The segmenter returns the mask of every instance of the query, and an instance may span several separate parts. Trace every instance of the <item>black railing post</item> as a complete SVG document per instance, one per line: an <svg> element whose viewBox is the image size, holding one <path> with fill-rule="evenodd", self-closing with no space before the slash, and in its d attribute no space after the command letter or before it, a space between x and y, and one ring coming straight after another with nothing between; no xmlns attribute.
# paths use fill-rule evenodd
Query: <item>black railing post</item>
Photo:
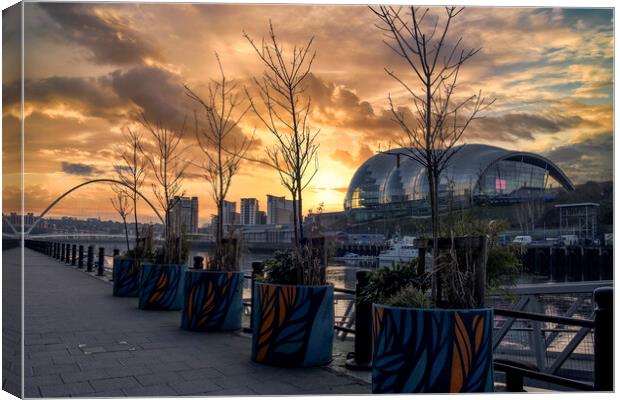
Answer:
<svg viewBox="0 0 620 400"><path fill-rule="evenodd" d="M86 266L87 268L87 272L92 272L92 270L94 262L94 246L90 245L92 246L88 246L87 251L87 262Z"/></svg>
<svg viewBox="0 0 620 400"><path fill-rule="evenodd" d="M84 247L83 245L79 245L78 260L78 268L83 268L84 264Z"/></svg>
<svg viewBox="0 0 620 400"><path fill-rule="evenodd" d="M120 254L120 250L118 249L113 249L113 258L119 255Z"/></svg>
<svg viewBox="0 0 620 400"><path fill-rule="evenodd" d="M103 276L104 274L104 261L105 263L104 256L104 247L99 247L98 260L97 272L97 276Z"/></svg>
<svg viewBox="0 0 620 400"><path fill-rule="evenodd" d="M363 300L363 293L368 284L368 271L357 271L356 276L355 313L355 327L354 350L353 357L346 360L345 366L349 369L354 370L370 370L372 361L372 328L371 324L372 318L372 304Z"/></svg>
<svg viewBox="0 0 620 400"><path fill-rule="evenodd" d="M594 300L596 304L594 323L594 391L613 391L613 382L614 376L613 371L614 367L613 360L614 355L613 346L613 288L609 287L602 287L596 289L593 294Z"/></svg>
<svg viewBox="0 0 620 400"><path fill-rule="evenodd" d="M505 391L513 393L524 392L524 378L522 374L511 371L507 371L505 374Z"/></svg>
<svg viewBox="0 0 620 400"><path fill-rule="evenodd" d="M76 261L77 245L75 244L72 245L71 258L71 265L74 266L76 265Z"/></svg>
<svg viewBox="0 0 620 400"><path fill-rule="evenodd" d="M253 315L255 307L254 308L253 304L255 297L255 281L257 276L262 276L264 272L263 269L263 262L252 262L251 267L252 265L251 282L251 299L250 303L252 304L251 308L250 319L250 325L249 329L252 330L253 324Z"/></svg>
<svg viewBox="0 0 620 400"><path fill-rule="evenodd" d="M65 256L65 260L64 260L66 264L70 264L71 262L71 244L67 243L66 245Z"/></svg>
<svg viewBox="0 0 620 400"><path fill-rule="evenodd" d="M204 257L200 256L195 256L193 259L193 268L196 269L203 269L203 265Z"/></svg>

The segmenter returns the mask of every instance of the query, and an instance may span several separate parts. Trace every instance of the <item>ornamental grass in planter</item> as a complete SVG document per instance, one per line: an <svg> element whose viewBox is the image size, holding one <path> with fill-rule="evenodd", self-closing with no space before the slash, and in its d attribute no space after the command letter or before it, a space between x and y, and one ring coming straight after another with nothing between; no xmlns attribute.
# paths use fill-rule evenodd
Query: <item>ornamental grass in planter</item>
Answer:
<svg viewBox="0 0 620 400"><path fill-rule="evenodd" d="M449 245L446 249L446 240L441 244L438 269L441 273L439 282L441 295L439 299L431 300L429 293L433 272L427 272L415 262L392 269L383 268L372 272L369 278L369 284L364 294L365 300L373 303L373 340L372 393L421 393L488 392L493 391L492 343L493 311L489 308L484 308L484 289L480 290L480 284L486 286L485 274L488 251L488 236L449 239Z"/></svg>
<svg viewBox="0 0 620 400"><path fill-rule="evenodd" d="M189 269L185 272L184 297L181 327L188 330L199 331L230 331L240 329L243 307L242 295L243 291L243 273L239 271L238 262L238 249L236 239L224 241L221 252L216 249L216 255L207 264L207 269Z"/></svg>
<svg viewBox="0 0 620 400"><path fill-rule="evenodd" d="M265 277L255 283L252 320L252 360L258 363L281 367L307 367L328 364L332 359L334 314L333 297L333 285L325 283L324 246L316 246L320 241L315 240L314 247L311 242L300 246L291 252L276 252L272 259L265 261Z"/></svg>

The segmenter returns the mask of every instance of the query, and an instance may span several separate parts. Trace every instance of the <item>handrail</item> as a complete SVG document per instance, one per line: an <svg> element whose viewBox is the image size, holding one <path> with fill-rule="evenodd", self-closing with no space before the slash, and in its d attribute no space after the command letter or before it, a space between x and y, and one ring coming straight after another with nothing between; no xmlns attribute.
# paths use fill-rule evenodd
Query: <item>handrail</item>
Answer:
<svg viewBox="0 0 620 400"><path fill-rule="evenodd" d="M589 328L594 328L594 320L548 315L544 314L504 309L494 309L494 314L519 319L524 319L568 325L579 326Z"/></svg>
<svg viewBox="0 0 620 400"><path fill-rule="evenodd" d="M499 360L494 360L494 370L501 371L507 373L517 374L523 377L527 377L548 383L554 384L578 390L587 391L594 391L594 386L585 382L575 380L530 369L510 365Z"/></svg>

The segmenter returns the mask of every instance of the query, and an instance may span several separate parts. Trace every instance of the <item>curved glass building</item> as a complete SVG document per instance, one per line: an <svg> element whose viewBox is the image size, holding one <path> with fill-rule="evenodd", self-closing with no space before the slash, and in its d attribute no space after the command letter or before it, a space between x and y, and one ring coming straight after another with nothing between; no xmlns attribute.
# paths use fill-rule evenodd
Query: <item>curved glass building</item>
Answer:
<svg viewBox="0 0 620 400"><path fill-rule="evenodd" d="M563 171L551 161L542 156L528 152L512 151L493 146L478 144L467 144L458 147L441 176L439 190L440 204L444 206L476 203L519 202L535 197L547 199L554 196L560 190L574 190L573 184ZM428 182L424 167L412 158L407 157L408 149L395 149L371 157L356 171L349 185L344 204L345 210L376 210L397 209L418 210L423 214L428 210Z"/></svg>

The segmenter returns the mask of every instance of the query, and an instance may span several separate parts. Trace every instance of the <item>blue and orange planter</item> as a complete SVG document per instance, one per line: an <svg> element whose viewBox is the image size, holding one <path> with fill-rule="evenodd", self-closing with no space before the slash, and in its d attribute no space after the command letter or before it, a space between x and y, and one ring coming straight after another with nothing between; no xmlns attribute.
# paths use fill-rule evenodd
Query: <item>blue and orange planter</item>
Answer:
<svg viewBox="0 0 620 400"><path fill-rule="evenodd" d="M333 285L307 286L281 285L257 282L254 289L252 324L252 360L257 363L279 367L308 367L328 364L332 359L334 315L333 292Z"/></svg>
<svg viewBox="0 0 620 400"><path fill-rule="evenodd" d="M136 259L116 256L113 261L113 296L120 297L138 297L140 282L140 266L134 261Z"/></svg>
<svg viewBox="0 0 620 400"><path fill-rule="evenodd" d="M374 348L372 366L372 393L447 393L470 392L493 392L492 342L493 309L448 310L438 309L424 309L393 307L374 304L373 309L373 338Z"/></svg>
<svg viewBox="0 0 620 400"><path fill-rule="evenodd" d="M231 331L240 329L243 306L242 298L243 286L243 272L220 272L200 270L185 270L184 300L181 324L182 329L197 331Z"/></svg>
<svg viewBox="0 0 620 400"><path fill-rule="evenodd" d="M187 266L179 264L143 264L141 274L139 294L139 308L145 310L181 310L183 305L183 283Z"/></svg>

